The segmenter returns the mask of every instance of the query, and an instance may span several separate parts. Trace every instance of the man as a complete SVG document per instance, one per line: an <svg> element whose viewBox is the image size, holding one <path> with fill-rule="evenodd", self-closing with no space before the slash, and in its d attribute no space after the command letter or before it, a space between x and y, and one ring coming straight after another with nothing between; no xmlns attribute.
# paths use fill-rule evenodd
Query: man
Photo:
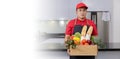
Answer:
<svg viewBox="0 0 120 59"><path fill-rule="evenodd" d="M66 27L65 36L65 41L67 41L70 37L72 35L76 32L80 32L81 33L82 28L85 24L86 25L89 27L89 26L93 26L93 30L92 35L97 36L98 34L98 32L96 26L92 20L86 18L87 10L88 8L84 3L80 2L82 3L78 3L76 6L76 12L77 18L73 19L69 21ZM70 59L93 59L96 57L92 56L70 56Z"/></svg>

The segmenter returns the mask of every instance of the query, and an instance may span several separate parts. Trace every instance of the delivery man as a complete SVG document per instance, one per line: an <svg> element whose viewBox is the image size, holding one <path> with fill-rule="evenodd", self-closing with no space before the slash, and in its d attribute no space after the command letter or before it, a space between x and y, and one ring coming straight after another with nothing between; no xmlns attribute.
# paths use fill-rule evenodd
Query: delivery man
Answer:
<svg viewBox="0 0 120 59"><path fill-rule="evenodd" d="M89 27L89 26L93 26L93 30L92 35L97 36L98 34L98 32L96 26L92 20L86 18L87 10L88 8L84 3L80 2L82 3L78 3L76 6L76 12L77 18L73 19L69 21L66 27L65 36L65 41L67 41L71 35L77 32L80 32L81 33L82 28L85 24L86 25ZM95 56L70 56L70 59L95 59Z"/></svg>

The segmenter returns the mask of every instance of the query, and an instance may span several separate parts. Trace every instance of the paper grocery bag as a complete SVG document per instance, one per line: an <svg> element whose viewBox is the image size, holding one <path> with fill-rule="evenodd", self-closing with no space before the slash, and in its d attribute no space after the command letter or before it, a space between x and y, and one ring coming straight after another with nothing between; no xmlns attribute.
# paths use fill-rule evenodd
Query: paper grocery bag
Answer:
<svg viewBox="0 0 120 59"><path fill-rule="evenodd" d="M97 45L78 45L78 47L77 45L75 49L74 49L70 47L70 49L68 53L70 56L96 56L98 52L98 48Z"/></svg>

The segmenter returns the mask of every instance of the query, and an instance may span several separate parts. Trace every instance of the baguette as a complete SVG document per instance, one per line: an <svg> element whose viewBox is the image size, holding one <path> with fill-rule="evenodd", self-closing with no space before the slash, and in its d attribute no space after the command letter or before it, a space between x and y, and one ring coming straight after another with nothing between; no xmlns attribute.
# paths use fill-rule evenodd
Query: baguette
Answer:
<svg viewBox="0 0 120 59"><path fill-rule="evenodd" d="M91 35L93 31L93 28L94 27L90 26L87 32L87 34L91 36Z"/></svg>
<svg viewBox="0 0 120 59"><path fill-rule="evenodd" d="M87 27L88 26L84 25L81 32L81 35L84 36L86 35Z"/></svg>

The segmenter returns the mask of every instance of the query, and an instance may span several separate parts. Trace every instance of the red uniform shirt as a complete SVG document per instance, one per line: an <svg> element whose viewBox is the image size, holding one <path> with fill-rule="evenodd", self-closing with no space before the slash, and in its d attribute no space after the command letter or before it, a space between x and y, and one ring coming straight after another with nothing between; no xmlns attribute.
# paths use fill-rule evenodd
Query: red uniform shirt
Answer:
<svg viewBox="0 0 120 59"><path fill-rule="evenodd" d="M96 26L93 21L88 19L84 19L83 21L76 19L72 19L74 20L70 20L67 25L66 28L65 34L68 35L72 35L74 28L75 24L75 20L77 20L76 25L81 25L82 26L87 25L88 22L88 25L93 26L93 30L92 35L98 35L98 32Z"/></svg>

